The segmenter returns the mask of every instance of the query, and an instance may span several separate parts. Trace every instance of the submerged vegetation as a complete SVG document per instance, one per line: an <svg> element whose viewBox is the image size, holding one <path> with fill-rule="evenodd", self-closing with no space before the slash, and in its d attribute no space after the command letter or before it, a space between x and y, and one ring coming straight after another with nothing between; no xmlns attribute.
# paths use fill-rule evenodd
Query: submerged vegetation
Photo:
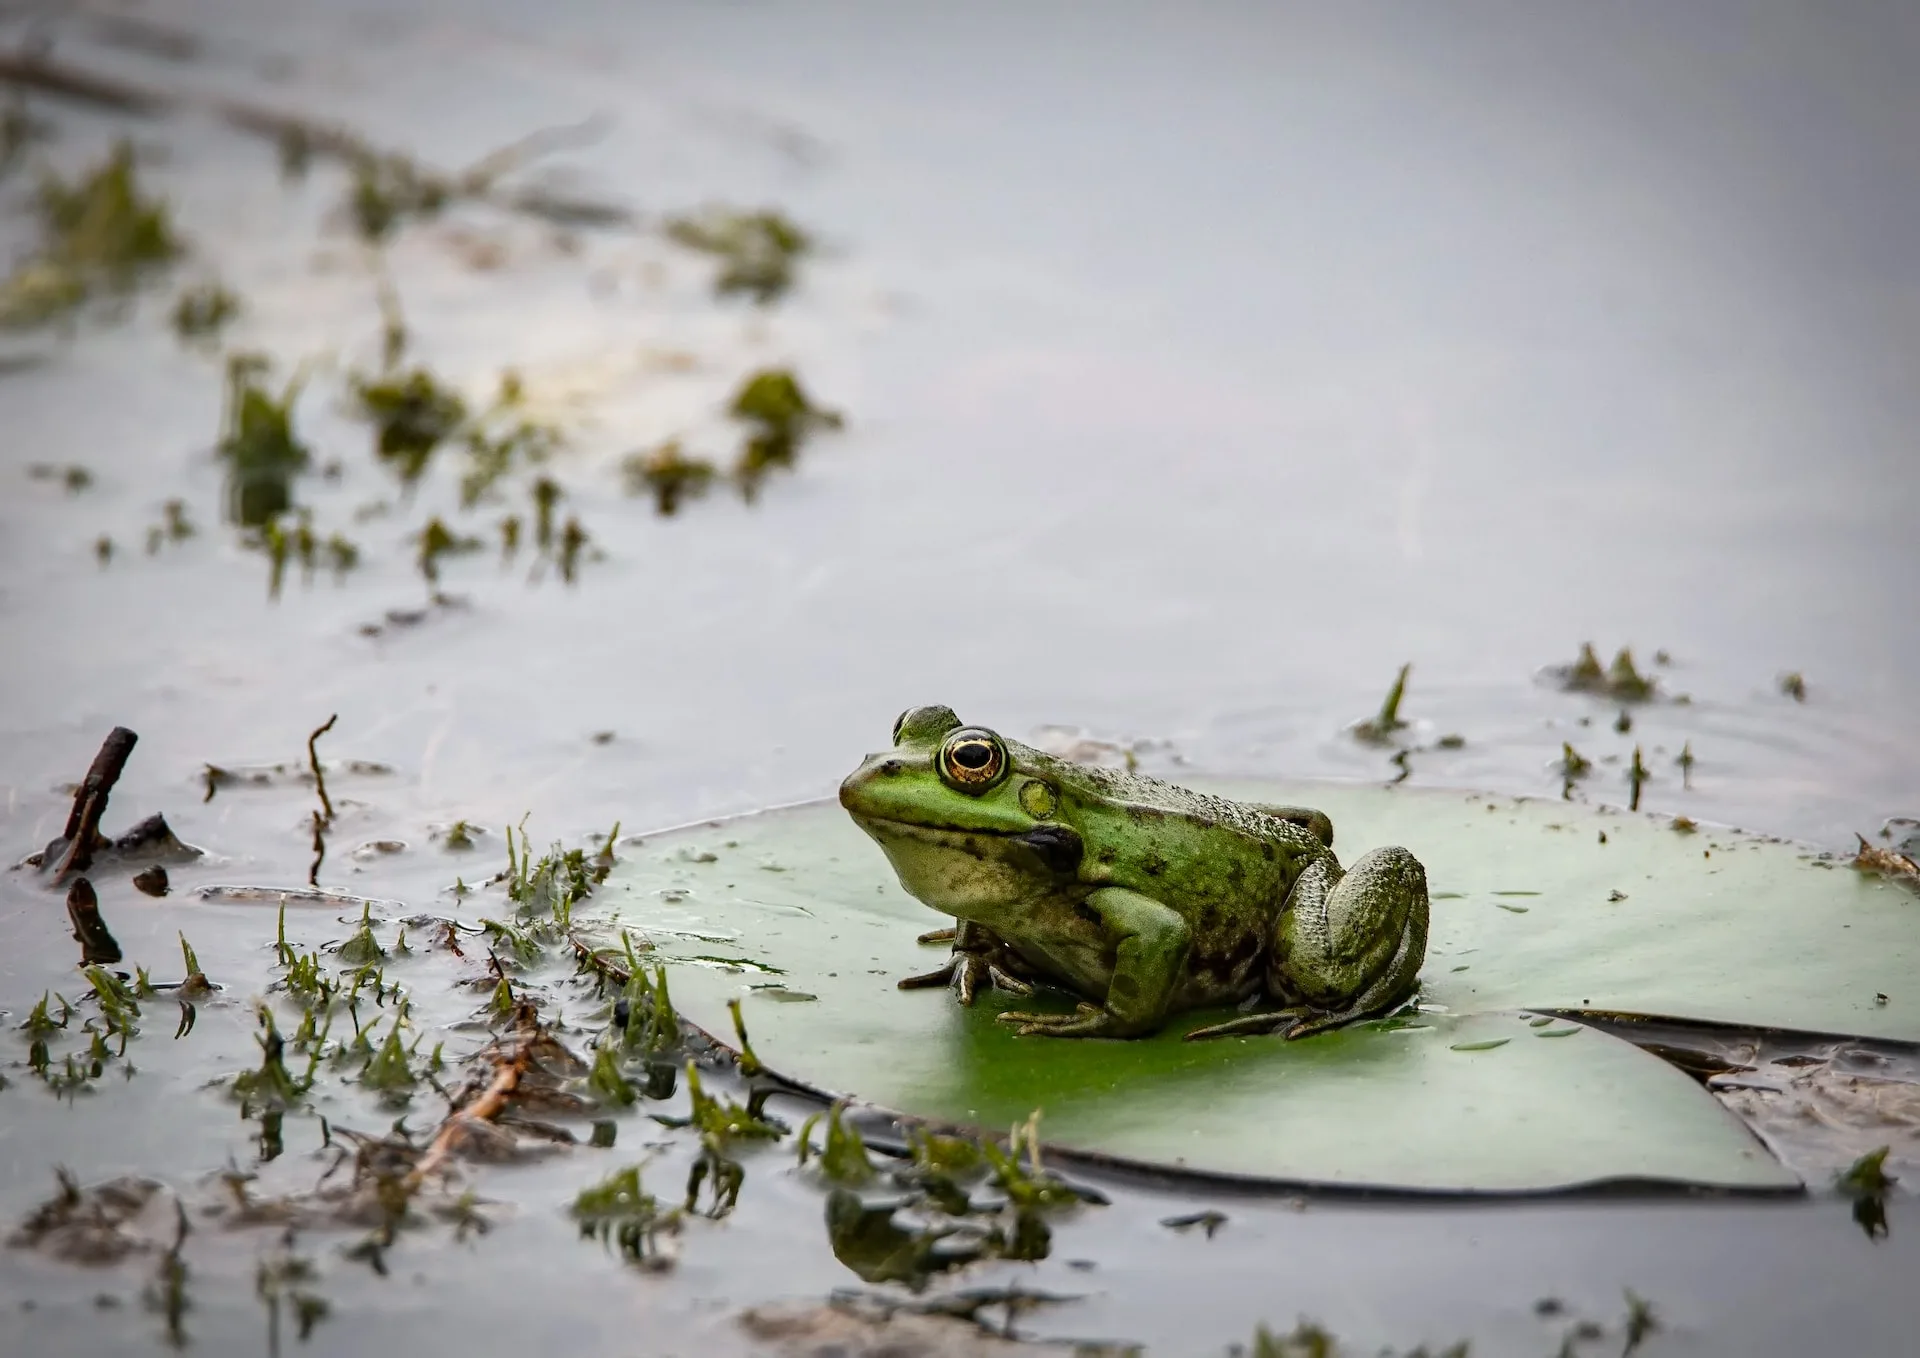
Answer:
<svg viewBox="0 0 1920 1358"><path fill-rule="evenodd" d="M66 316L93 299L127 294L151 272L173 262L183 251L165 201L147 197L140 188L132 142L122 138L101 163L69 182L50 170L43 174L36 201L41 230L41 246L0 283L0 326L37 326Z"/></svg>
<svg viewBox="0 0 1920 1358"><path fill-rule="evenodd" d="M747 426L748 433L733 470L734 479L746 500L753 502L766 476L775 469L792 469L804 444L819 430L838 430L845 423L840 412L815 405L790 369L767 369L751 374L737 390L728 409L732 417Z"/></svg>
<svg viewBox="0 0 1920 1358"><path fill-rule="evenodd" d="M1391 743L1395 733L1409 725L1399 715L1411 667L1410 662L1400 668L1383 702L1381 709L1374 717L1355 723L1350 729L1355 738L1368 743L1379 744Z"/></svg>
<svg viewBox="0 0 1920 1358"><path fill-rule="evenodd" d="M1658 679L1643 673L1636 667L1630 648L1620 648L1610 665L1603 667L1592 643L1583 643L1578 658L1570 665L1551 667L1546 671L1563 690L1595 694L1615 701L1628 703L1649 701L1659 696Z"/></svg>
<svg viewBox="0 0 1920 1358"><path fill-rule="evenodd" d="M271 363L263 356L251 353L232 354L227 361L223 422L217 450L226 467L225 496L228 521L243 528L263 528L293 508L293 482L311 463L310 450L294 436L292 411L304 382L297 372L277 396L263 384Z"/></svg>
<svg viewBox="0 0 1920 1358"><path fill-rule="evenodd" d="M792 287L797 262L813 248L808 234L775 209L745 211L716 207L698 213L670 218L665 226L668 237L681 245L715 256L719 266L713 284L716 295L744 294L763 306L778 300Z"/></svg>

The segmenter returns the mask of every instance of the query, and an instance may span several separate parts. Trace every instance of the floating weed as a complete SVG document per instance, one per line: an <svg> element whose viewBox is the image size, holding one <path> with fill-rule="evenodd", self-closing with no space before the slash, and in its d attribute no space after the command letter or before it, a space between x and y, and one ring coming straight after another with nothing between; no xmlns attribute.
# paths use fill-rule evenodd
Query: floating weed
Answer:
<svg viewBox="0 0 1920 1358"><path fill-rule="evenodd" d="M539 960L542 950L539 942L528 931L497 920L482 919L480 923L491 951L497 956L504 953L517 967L527 967Z"/></svg>
<svg viewBox="0 0 1920 1358"><path fill-rule="evenodd" d="M503 1019L514 1016L517 1009L517 1001L508 978L504 974L499 976L489 998L488 1012L496 1018Z"/></svg>
<svg viewBox="0 0 1920 1358"><path fill-rule="evenodd" d="M602 1043L598 1049L588 1080L588 1087L603 1104L621 1107L631 1106L638 1098L633 1086L623 1075L617 1053L617 1043Z"/></svg>
<svg viewBox="0 0 1920 1358"><path fill-rule="evenodd" d="M1585 777L1591 772L1592 766L1591 761L1579 754L1569 742L1563 742L1562 755L1557 767L1562 779L1562 791L1563 799L1570 799L1573 783Z"/></svg>
<svg viewBox="0 0 1920 1358"><path fill-rule="evenodd" d="M299 1107L313 1084L320 1057L318 1046L312 1051L306 1071L296 1078L285 1062L285 1045L270 1010L263 1004L257 1010L261 1030L256 1039L261 1049L261 1065L255 1070L242 1072L234 1077L230 1087L231 1095L243 1104L243 1116L251 1116L254 1110L284 1110Z"/></svg>
<svg viewBox="0 0 1920 1358"><path fill-rule="evenodd" d="M176 334L183 343L203 343L212 341L218 334L239 312L239 297L216 281L210 281L187 287L178 297L171 314L171 323Z"/></svg>
<svg viewBox="0 0 1920 1358"><path fill-rule="evenodd" d="M815 1112L801 1126L798 1141L798 1163L805 1166L810 1158L817 1159L821 1174L832 1182L859 1185L870 1181L876 1172L868 1156L864 1142L857 1128L846 1123L844 1117L848 1104L843 1100L834 1104L825 1114ZM811 1132L825 1118L825 1138L823 1146L817 1154L812 1153Z"/></svg>
<svg viewBox="0 0 1920 1358"><path fill-rule="evenodd" d="M1883 1146L1861 1156L1846 1170L1837 1176L1836 1183L1841 1192L1853 1200L1853 1217L1870 1239L1878 1239L1887 1235L1886 1204L1888 1193L1898 1179L1886 1173L1884 1165L1892 1147Z"/></svg>
<svg viewBox="0 0 1920 1358"><path fill-rule="evenodd" d="M1071 1205L1082 1200L1086 1195L1045 1170L1041 1164L1038 1131L1040 1113L1036 1110L1025 1122L1014 1126L1004 1151L990 1139L981 1141L981 1150L991 1169L993 1179L1015 1208L1028 1210L1043 1210ZM1027 1165L1020 1164L1023 1149L1027 1157Z"/></svg>
<svg viewBox="0 0 1920 1358"><path fill-rule="evenodd" d="M819 429L839 429L844 423L841 413L814 405L790 369L766 369L751 374L737 391L729 407L729 414L749 427L749 434L732 473L744 497L751 503L768 473L777 468L792 468L803 444Z"/></svg>
<svg viewBox="0 0 1920 1358"><path fill-rule="evenodd" d="M681 1209L662 1209L656 1198L643 1189L640 1164L617 1171L577 1195L570 1212L580 1226L582 1238L594 1238L617 1250L628 1262L654 1270L672 1266L673 1254L662 1250L660 1236L678 1234L682 1219Z"/></svg>
<svg viewBox="0 0 1920 1358"><path fill-rule="evenodd" d="M474 828L463 818L453 823L446 831L442 840L443 848L450 851L463 851L472 849L474 845L473 832Z"/></svg>
<svg viewBox="0 0 1920 1358"><path fill-rule="evenodd" d="M133 992L124 981L102 967L95 965L86 967L84 973L93 991L105 1026L106 1035L119 1035L123 1052L126 1039L138 1034L139 1004Z"/></svg>
<svg viewBox="0 0 1920 1358"><path fill-rule="evenodd" d="M356 376L349 385L361 415L376 428L376 455L394 468L406 486L412 486L423 474L435 449L462 425L468 412L460 394L442 385L426 368L417 368L409 373L371 378Z"/></svg>
<svg viewBox="0 0 1920 1358"><path fill-rule="evenodd" d="M634 959L631 942L623 930L623 943L627 949L630 971L626 998L629 1005L628 1042L649 1053L656 1054L672 1050L681 1040L680 1024L669 995L667 969L663 962L656 967L652 983L648 984L645 971ZM645 1014L636 1034L631 1016L636 1013Z"/></svg>
<svg viewBox="0 0 1920 1358"><path fill-rule="evenodd" d="M1614 700L1626 702L1648 701L1657 696L1658 684L1655 678L1640 673L1635 664L1630 648L1622 647L1610 666L1603 668L1591 643L1583 643L1579 656L1573 664L1548 668L1547 673L1555 678L1563 690L1598 694Z"/></svg>
<svg viewBox="0 0 1920 1358"><path fill-rule="evenodd" d="M1450 1050L1469 1053L1493 1050L1505 1045L1509 1042L1510 1038L1503 1037L1451 1044Z"/></svg>
<svg viewBox="0 0 1920 1358"><path fill-rule="evenodd" d="M412 1090L418 1080L411 1063L413 1053L402 1040L400 1021L396 1018L384 1040L368 1059L359 1076L359 1083L380 1093L384 1103L391 1107L404 1105L410 1100Z"/></svg>
<svg viewBox="0 0 1920 1358"><path fill-rule="evenodd" d="M1646 1338L1658 1330L1660 1326L1651 1303L1629 1288L1623 1291L1628 1310L1623 1325L1625 1340L1620 1358L1627 1358L1640 1349Z"/></svg>
<svg viewBox="0 0 1920 1358"><path fill-rule="evenodd" d="M762 1099L752 1098L744 1106L727 1099L706 1093L700 1079L697 1065L689 1059L684 1069L691 1106L689 1117L681 1118L652 1114L654 1121L668 1127L691 1127L723 1148L739 1140L777 1140L790 1130L778 1120L764 1117L756 1106Z"/></svg>
<svg viewBox="0 0 1920 1358"><path fill-rule="evenodd" d="M438 516L431 518L416 536L418 569L429 584L437 584L440 578L439 564L441 557L478 551L483 545L480 539L454 533Z"/></svg>
<svg viewBox="0 0 1920 1358"><path fill-rule="evenodd" d="M1805 703L1807 696L1807 687L1803 676L1798 671L1781 674L1777 680L1777 687L1782 694L1800 703Z"/></svg>
<svg viewBox="0 0 1920 1358"><path fill-rule="evenodd" d="M304 380L297 372L277 398L261 382L271 365L263 355L237 352L228 358L223 424L216 452L225 463L225 499L227 519L240 527L272 530L276 518L292 509L292 482L310 463L309 450L294 437L292 412ZM284 546L276 557L276 569L284 565ZM268 538L279 536L269 530Z"/></svg>
<svg viewBox="0 0 1920 1358"><path fill-rule="evenodd" d="M456 197L469 196L478 189L427 169L405 155L362 152L352 158L348 209L357 233L370 244L382 244L408 219L426 220L438 215Z"/></svg>
<svg viewBox="0 0 1920 1358"><path fill-rule="evenodd" d="M812 248L812 241L802 229L776 210L743 211L714 206L696 214L670 218L666 224L667 236L678 244L716 257L720 265L713 284L716 295L746 294L762 306L777 300L791 287L797 261Z"/></svg>
<svg viewBox="0 0 1920 1358"><path fill-rule="evenodd" d="M65 1030L74 1011L73 1006L65 1000L44 991L42 996L18 1028L32 1039L44 1038L57 1031ZM50 1008L49 999L58 999L60 1008L56 1015Z"/></svg>
<svg viewBox="0 0 1920 1358"><path fill-rule="evenodd" d="M678 440L669 440L650 450L632 453L623 459L621 467L629 495L652 494L657 512L663 516L673 516L683 502L704 496L717 474L714 464L704 459L686 457Z"/></svg>
<svg viewBox="0 0 1920 1358"><path fill-rule="evenodd" d="M27 475L32 479L46 481L58 481L68 494L78 494L93 486L94 477L87 467L75 464L69 464L63 467L48 463L33 463L27 469Z"/></svg>
<svg viewBox="0 0 1920 1358"><path fill-rule="evenodd" d="M1401 667L1387 694L1379 713L1374 717L1356 723L1348 729L1355 738L1373 744L1390 743L1395 732L1404 728L1408 724L1398 716L1411 666L1410 662Z"/></svg>
<svg viewBox="0 0 1920 1358"><path fill-rule="evenodd" d="M143 197L138 184L132 143L123 137L100 165L70 183L49 172L42 178L37 205L43 239L39 251L19 264L0 284L0 326L33 326L57 319L101 293L122 293L132 288L147 271L170 263L182 251L164 201Z"/></svg>
<svg viewBox="0 0 1920 1358"><path fill-rule="evenodd" d="M572 584L575 580L579 561L582 553L589 543L589 536L576 518L569 516L562 531L556 561L564 583Z"/></svg>
<svg viewBox="0 0 1920 1358"><path fill-rule="evenodd" d="M564 494L562 487L550 477L543 476L532 484L530 492L535 508L535 544L542 553L552 550L554 535L554 509Z"/></svg>
<svg viewBox="0 0 1920 1358"><path fill-rule="evenodd" d="M518 463L536 464L545 460L563 442L560 433L554 426L521 420L499 434L490 433L478 426L468 428L465 437L470 463L460 479L461 508L470 509L488 495L499 481L512 472Z"/></svg>
<svg viewBox="0 0 1920 1358"><path fill-rule="evenodd" d="M357 931L337 948L336 955L341 962L354 967L362 967L385 961L388 955L379 943L374 933L370 914L371 904L363 905L363 912Z"/></svg>
<svg viewBox="0 0 1920 1358"><path fill-rule="evenodd" d="M739 998L728 1001L728 1007L739 1043L738 1066L743 1075L751 1077L761 1074L765 1068L753 1051L745 1026Z"/></svg>

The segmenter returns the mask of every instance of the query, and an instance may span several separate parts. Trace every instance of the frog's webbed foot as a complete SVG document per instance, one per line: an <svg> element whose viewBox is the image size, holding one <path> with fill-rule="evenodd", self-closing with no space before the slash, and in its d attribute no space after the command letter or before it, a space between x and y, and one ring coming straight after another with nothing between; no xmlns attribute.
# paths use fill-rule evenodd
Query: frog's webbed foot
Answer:
<svg viewBox="0 0 1920 1358"><path fill-rule="evenodd" d="M976 953L955 951L945 965L933 971L903 978L895 984L899 990L947 986L954 990L962 1004L971 1006L981 989L999 989L1023 997L1033 994L1034 987Z"/></svg>
<svg viewBox="0 0 1920 1358"><path fill-rule="evenodd" d="M998 989L1022 997L1033 994L1033 985L1016 973L1018 958L1005 943L989 931L978 926L962 925L956 928L934 930L919 937L922 943L952 942L953 950L946 964L933 971L904 978L896 983L899 989L951 987L963 1005L971 1006L980 991Z"/></svg>
<svg viewBox="0 0 1920 1358"><path fill-rule="evenodd" d="M996 1021L1016 1025L1016 1036L1091 1037L1126 1037L1137 1035L1107 1009L1088 1003L1080 1003L1073 1014L1006 1011L996 1015Z"/></svg>
<svg viewBox="0 0 1920 1358"><path fill-rule="evenodd" d="M1290 1008L1276 1011L1266 1011L1248 1015L1218 1024L1198 1028L1187 1033L1184 1040L1191 1041L1227 1036L1265 1035L1287 1028L1289 1037L1295 1035L1293 1029L1308 1021L1301 1018L1304 1008Z"/></svg>

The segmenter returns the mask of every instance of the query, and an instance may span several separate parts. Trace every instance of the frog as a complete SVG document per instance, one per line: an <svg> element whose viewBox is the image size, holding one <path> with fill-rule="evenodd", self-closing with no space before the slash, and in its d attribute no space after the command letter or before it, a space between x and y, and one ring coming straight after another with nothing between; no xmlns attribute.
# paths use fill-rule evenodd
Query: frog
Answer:
<svg viewBox="0 0 1920 1358"><path fill-rule="evenodd" d="M1022 1036L1137 1038L1154 1034L1180 1012L1238 1006L1240 1017L1191 1030L1187 1038L1276 1033L1295 1040L1396 1012L1414 1000L1426 949L1430 907L1425 868L1407 848L1376 847L1343 869L1333 850L1333 822L1317 809L1232 801L1131 771L1069 762L960 719L949 706L929 705L906 709L895 722L891 747L867 756L839 787L840 804L884 854L905 892L956 922L921 938L953 944L945 966L897 982L902 989L950 986L965 1006L994 989L1024 998L1044 986L1078 1001L1072 1013L1010 1007L995 1016Z"/></svg>

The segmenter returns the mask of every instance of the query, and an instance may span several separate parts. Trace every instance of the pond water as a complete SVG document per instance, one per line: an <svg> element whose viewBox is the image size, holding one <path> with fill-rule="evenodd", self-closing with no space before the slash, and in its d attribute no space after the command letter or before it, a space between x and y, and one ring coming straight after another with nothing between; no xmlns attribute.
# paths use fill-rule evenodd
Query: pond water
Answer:
<svg viewBox="0 0 1920 1358"><path fill-rule="evenodd" d="M169 1056L150 1020L130 1078L57 1102L9 1051L0 1101L0 1218L18 1220L66 1163L83 1181L144 1172L187 1192L255 1156L257 1131L208 1080L256 1060L245 999L267 979L274 910L187 897L201 883L307 881L313 790L291 774L207 791L204 769L302 761L308 732L338 713L320 748L338 771L321 885L452 915L451 885L499 870L507 824L571 844L826 793L906 705L935 701L1015 735L1059 726L1135 749L1144 766L1559 793L1563 742L1594 762L1573 796L1624 804L1634 748L1649 771L1641 806L1848 850L1891 816L1920 814L1916 523L1920 232L1920 19L1896 4L1819 16L1789 4L1345 6L969 6L935 14L873 5L159 2L0 11L0 43L168 97L166 117L31 94L48 132L0 182L0 255L34 247L33 160L72 174L129 134L191 253L122 312L0 337L0 854L15 861L60 833L73 784L112 725L141 734L106 828L157 810L206 855L157 903L108 877L101 907L131 959L168 969L183 927L230 998ZM1123 1182L1057 1229L1051 1258L964 1275L1080 1297L1021 1317L1022 1334L1135 1340L1157 1353L1209 1353L1310 1315L1362 1352L1471 1338L1475 1354L1549 1354L1582 1316L1620 1345L1627 1287L1661 1318L1642 1353L1903 1352L1920 1252L1898 1193L1887 1237L1868 1239L1839 1198L1439 1204L1287 1200ZM482 1177L501 1212L485 1236L420 1232L378 1277L321 1231L299 1237L333 1309L305 1343L316 1354L425 1342L501 1354L534 1344L751 1352L740 1309L860 1283L826 1248L821 1189L778 1148L753 1159L737 1213L687 1237L672 1274L638 1275L577 1234L563 1207L604 1169L566 1155ZM531 512L529 471L463 513L454 448L408 488L372 455L345 382L379 366L382 267L404 312L408 355L484 406L506 368L568 441L543 467L590 538L571 584L528 546L503 562L496 521ZM297 501L360 548L357 569L268 587L268 561L222 521L221 361L168 329L176 288L218 276L244 303L222 342L310 368L296 423L315 460ZM510 181L621 205L632 223L585 226L473 202L402 227L377 254L354 237L337 163L283 180L272 143L234 127L235 104L321 120L437 167L462 167L536 129L591 124ZM723 407L746 372L785 366L845 418L747 504L722 486L668 519L623 489L621 456L671 437L724 464L740 440ZM100 1274L0 1251L0 1340L21 1353L139 1351L164 1341L139 1295L149 1263ZM662 239L660 218L711 203L777 207L818 237L792 294L767 308L712 297L713 261ZM60 896L27 871L0 874L0 1005L11 1028L48 987L75 986ZM266 1343L255 1234L193 1236L196 1351L255 1352ZM1634 651L1671 700L1621 707L1545 681L1586 642ZM1403 759L1348 736L1410 660ZM487 543L422 582L413 537L432 514ZM287 1163L317 1173L318 1119L289 1118ZM1232 1219L1212 1238L1156 1223L1215 1205ZM459 819L491 832L456 860L434 836ZM691 1142L662 1131L657 1174L677 1185ZM299 917L307 946L352 932L324 908ZM347 1093L331 1117L375 1131L392 1119ZM146 545L174 498L199 531Z"/></svg>

